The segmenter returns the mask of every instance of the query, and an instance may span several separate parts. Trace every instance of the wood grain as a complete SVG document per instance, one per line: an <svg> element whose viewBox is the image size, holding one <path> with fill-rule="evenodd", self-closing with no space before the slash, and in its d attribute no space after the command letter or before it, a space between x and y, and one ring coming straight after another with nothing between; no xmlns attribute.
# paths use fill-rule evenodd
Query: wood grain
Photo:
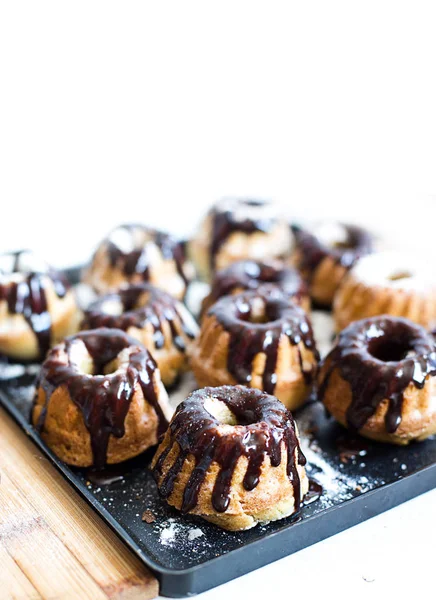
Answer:
<svg viewBox="0 0 436 600"><path fill-rule="evenodd" d="M53 600L74 598L98 600L107 598L123 600L140 598L144 600L157 597L158 584L156 579L124 545L65 480L5 412L0 410L0 599L16 599L41 598Z"/></svg>

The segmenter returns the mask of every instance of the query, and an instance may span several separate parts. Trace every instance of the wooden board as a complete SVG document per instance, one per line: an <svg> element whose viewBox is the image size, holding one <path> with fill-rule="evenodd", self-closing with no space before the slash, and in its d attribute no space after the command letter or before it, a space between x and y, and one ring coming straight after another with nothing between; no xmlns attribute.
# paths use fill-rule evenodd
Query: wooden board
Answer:
<svg viewBox="0 0 436 600"><path fill-rule="evenodd" d="M95 600L106 599L152 599L158 595L158 581L124 545L72 488L5 412L0 410L0 599L50 598L50 600L75 598Z"/></svg>

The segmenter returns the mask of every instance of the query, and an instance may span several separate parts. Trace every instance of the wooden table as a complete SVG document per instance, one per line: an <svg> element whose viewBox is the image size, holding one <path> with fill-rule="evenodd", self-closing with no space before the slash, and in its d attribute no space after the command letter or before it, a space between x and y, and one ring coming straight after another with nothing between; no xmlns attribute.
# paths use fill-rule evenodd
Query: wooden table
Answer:
<svg viewBox="0 0 436 600"><path fill-rule="evenodd" d="M153 598L158 594L158 582L153 576L72 488L5 412L0 410L0 599L66 599L71 598L83 600Z"/></svg>

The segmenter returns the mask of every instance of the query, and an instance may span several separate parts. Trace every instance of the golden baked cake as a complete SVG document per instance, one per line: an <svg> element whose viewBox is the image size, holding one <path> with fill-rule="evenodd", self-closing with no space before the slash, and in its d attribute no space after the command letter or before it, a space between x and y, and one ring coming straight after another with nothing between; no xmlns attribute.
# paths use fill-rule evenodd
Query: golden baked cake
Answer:
<svg viewBox="0 0 436 600"><path fill-rule="evenodd" d="M217 203L209 212L202 223L197 235L189 244L190 252L200 277L205 280L210 280L214 272L225 268L234 262L247 259L260 260L286 257L290 254L292 237L288 224L272 203L266 201L240 198L226 198Z"/></svg>
<svg viewBox="0 0 436 600"><path fill-rule="evenodd" d="M79 333L70 337L51 350L43 364L37 381L35 401L32 413L32 421L44 441L59 458L70 465L101 469L107 464L120 463L139 454L157 443L159 435L165 431L172 411L155 362L147 350L135 340L120 330L101 328Z"/></svg>
<svg viewBox="0 0 436 600"><path fill-rule="evenodd" d="M182 303L165 292L146 283L142 283L122 288L99 298L89 306L82 323L82 329L91 329L102 327L121 329L140 341L151 353L158 365L163 383L167 386L174 384L179 375L188 368L188 355L189 349L198 332L198 326L193 317Z"/></svg>
<svg viewBox="0 0 436 600"><path fill-rule="evenodd" d="M406 444L413 440L422 440L436 432L436 342L430 333L420 326L406 319L386 316L380 316L352 323L339 334L334 347L324 360L318 378L319 398L331 414L343 425L371 439L399 444Z"/></svg>
<svg viewBox="0 0 436 600"><path fill-rule="evenodd" d="M84 274L84 281L91 286L100 294L114 291L124 284L147 282L169 293L179 299L184 297L190 278L193 274L192 266L186 261L183 245L169 234L138 224L126 224L116 228L99 245L93 257L90 265Z"/></svg>
<svg viewBox="0 0 436 600"><path fill-rule="evenodd" d="M225 529L234 531L249 529L257 524L281 519L297 512L308 489L308 481L305 471L305 458L300 449L297 428L290 412L275 398L261 391L240 386L225 386L214 388L208 387L194 392L179 405L173 418L152 462L152 469L160 494L172 506L183 512L199 516Z"/></svg>
<svg viewBox="0 0 436 600"><path fill-rule="evenodd" d="M318 354L310 322L305 312L285 296L253 291L247 291L236 295L223 297L208 310L202 322L200 334L192 348L191 366L199 386L212 386L241 384L260 389L274 395L290 409L300 406L308 396L317 370Z"/></svg>
<svg viewBox="0 0 436 600"><path fill-rule="evenodd" d="M256 261L252 260L245 260L236 262L216 273L213 280L210 293L203 300L201 313L203 314L217 301L223 296L232 295L247 290L257 290L282 293L295 303L301 306L306 311L310 311L310 299L308 293L308 287L297 270L288 266L283 261L273 260Z"/></svg>
<svg viewBox="0 0 436 600"><path fill-rule="evenodd" d="M353 321L384 314L405 317L427 328L436 327L436 270L434 266L424 261L420 261L410 256L392 252L385 252L363 258L350 272L341 285L335 298L333 309L335 324L338 331L344 328Z"/></svg>
<svg viewBox="0 0 436 600"><path fill-rule="evenodd" d="M319 305L330 307L336 292L342 280L349 270L362 257L372 252L373 244L372 236L365 230L359 227L335 222L323 222L310 228L293 227L295 238L295 246L291 258L291 264L298 268L309 285L312 300Z"/></svg>
<svg viewBox="0 0 436 600"><path fill-rule="evenodd" d="M0 353L10 358L24 360L38 360L44 357L52 344L56 343L77 329L79 315L74 294L65 278L31 252L27 251L12 252L0 255Z"/></svg>

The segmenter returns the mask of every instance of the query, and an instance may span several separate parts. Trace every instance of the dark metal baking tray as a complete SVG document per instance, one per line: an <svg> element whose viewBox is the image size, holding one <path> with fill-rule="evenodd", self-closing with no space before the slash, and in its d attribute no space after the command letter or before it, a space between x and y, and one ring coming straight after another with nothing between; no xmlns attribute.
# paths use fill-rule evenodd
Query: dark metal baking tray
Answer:
<svg viewBox="0 0 436 600"><path fill-rule="evenodd" d="M160 580L161 594L172 597L196 594L223 583L299 550L367 519L422 493L436 487L436 438L404 448L363 441L353 437L326 415L322 406L315 400L296 413L304 451L308 460L308 475L324 487L320 498L303 507L299 515L244 532L226 532L202 520L182 516L159 500L156 487L147 468L152 454L147 453L123 465L121 478L108 485L91 484L88 471L71 468L59 461L40 439L28 420L33 396L34 366L0 365L0 401L37 445L45 452L60 471ZM156 519L150 524L141 520L145 510Z"/></svg>

